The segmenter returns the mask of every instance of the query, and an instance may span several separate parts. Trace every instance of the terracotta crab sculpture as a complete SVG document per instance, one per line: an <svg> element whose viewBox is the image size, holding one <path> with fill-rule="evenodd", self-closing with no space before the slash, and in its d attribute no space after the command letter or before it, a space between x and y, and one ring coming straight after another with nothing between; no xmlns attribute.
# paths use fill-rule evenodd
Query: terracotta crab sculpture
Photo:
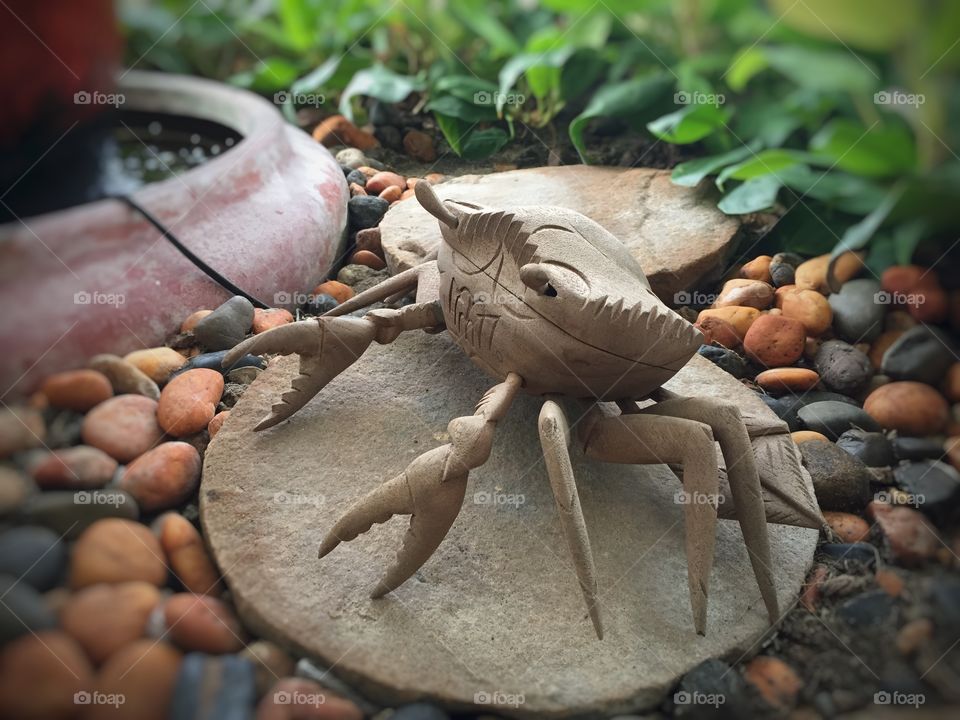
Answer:
<svg viewBox="0 0 960 720"><path fill-rule="evenodd" d="M416 198L440 223L442 243L430 260L355 296L321 317L282 326L245 340L225 356L226 367L247 353L299 354L300 374L256 430L266 429L290 417L374 343L388 344L405 331L447 332L474 363L497 381L480 400L473 415L453 419L448 426L450 442L421 454L401 473L362 498L344 513L320 544L319 557L397 514L410 515L410 525L395 561L372 592L373 598L384 596L412 576L433 555L461 510L470 470L482 466L491 453L495 428L519 392L545 397L537 426L560 521L591 621L599 639L603 636L596 570L570 458L571 448L601 462L678 466L684 491L685 539L690 600L696 632L705 634L709 574L713 565L719 476L716 440L725 459L730 492L761 595L772 624L779 617L761 486L750 438L736 405L719 399L679 396L660 387L689 361L703 341L699 331L660 301L652 292L641 268L620 242L597 223L573 211L555 207L528 207L504 212L454 200L441 201L428 182L416 184ZM590 404L574 435L558 398L574 397ZM415 291L415 301L398 309L374 309L361 317L343 316L376 302L401 298ZM599 412L599 402L616 402L621 415ZM641 408L637 401L649 399L657 402Z"/></svg>

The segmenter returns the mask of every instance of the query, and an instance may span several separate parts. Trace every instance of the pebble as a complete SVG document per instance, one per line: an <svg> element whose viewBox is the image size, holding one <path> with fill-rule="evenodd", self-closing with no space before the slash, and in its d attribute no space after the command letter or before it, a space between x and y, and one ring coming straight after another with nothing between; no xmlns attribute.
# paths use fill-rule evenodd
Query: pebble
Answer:
<svg viewBox="0 0 960 720"><path fill-rule="evenodd" d="M340 282L352 287L356 293L362 292L361 286L368 281L373 280L377 283L390 275L385 271L378 271L364 265L354 264L346 264L338 273L337 280Z"/></svg>
<svg viewBox="0 0 960 720"><path fill-rule="evenodd" d="M369 165L371 163L362 150L355 147L348 147L338 152L335 157L338 163L342 166L355 170L360 167Z"/></svg>
<svg viewBox="0 0 960 720"><path fill-rule="evenodd" d="M227 375L227 383L232 384L249 385L264 371L255 367L243 367L231 370Z"/></svg>
<svg viewBox="0 0 960 720"><path fill-rule="evenodd" d="M378 197L368 196L354 196L348 202L348 215L351 227L358 230L378 226L390 205L387 201Z"/></svg>
<svg viewBox="0 0 960 720"><path fill-rule="evenodd" d="M714 307L719 308L733 306L751 307L760 310L767 309L773 303L774 295L774 288L767 283L758 280L744 279L731 279L726 282L715 302Z"/></svg>
<svg viewBox="0 0 960 720"><path fill-rule="evenodd" d="M46 434L46 426L40 412L32 408L4 406L0 410L0 459L5 459L18 452L38 447L43 444Z"/></svg>
<svg viewBox="0 0 960 720"><path fill-rule="evenodd" d="M811 475L817 502L823 511L860 512L870 500L870 472L860 461L838 448L832 442L815 441L803 442L799 447L804 465Z"/></svg>
<svg viewBox="0 0 960 720"><path fill-rule="evenodd" d="M885 304L880 301L879 295L881 291L880 284L872 279L859 279L844 283L839 292L829 296L829 303L833 313L833 327L839 337L851 343L871 342L877 338L883 329L883 320L887 309Z"/></svg>
<svg viewBox="0 0 960 720"><path fill-rule="evenodd" d="M861 542L859 543L824 543L817 547L817 552L827 557L837 561L848 561L870 565L875 564L877 552L875 547L868 543Z"/></svg>
<svg viewBox="0 0 960 720"><path fill-rule="evenodd" d="M313 295L327 295L333 298L337 304L341 304L354 297L354 292L350 286L338 280L329 280L317 286L313 291Z"/></svg>
<svg viewBox="0 0 960 720"><path fill-rule="evenodd" d="M238 652L244 645L242 638L243 631L238 620L231 609L225 603L214 597L189 593L176 593L166 600L163 607L163 615L168 637L178 646L185 650L217 654Z"/></svg>
<svg viewBox="0 0 960 720"><path fill-rule="evenodd" d="M845 543L855 543L866 540L869 534L870 526L861 517L849 513L830 511L824 511L823 516L834 533Z"/></svg>
<svg viewBox="0 0 960 720"><path fill-rule="evenodd" d="M39 633L25 635L5 645L0 652L0 709L4 717L13 720L68 720L77 716L76 696L87 691L92 680L93 670L82 649L69 636L57 631L44 631Z"/></svg>
<svg viewBox="0 0 960 720"><path fill-rule="evenodd" d="M902 461L909 460L939 459L943 456L944 447L942 442L935 438L922 438L901 436L893 438L893 452L897 459Z"/></svg>
<svg viewBox="0 0 960 720"><path fill-rule="evenodd" d="M449 716L444 710L437 706L426 702L416 702L405 705L399 706L391 716L391 720L449 720Z"/></svg>
<svg viewBox="0 0 960 720"><path fill-rule="evenodd" d="M147 582L134 581L115 584L100 583L82 589L72 594L66 601L59 614L61 627L80 644L94 663L100 665L112 655L127 645L145 636L151 614L161 601L161 594L155 586Z"/></svg>
<svg viewBox="0 0 960 720"><path fill-rule="evenodd" d="M369 178L366 183L365 188L369 193L377 195L389 187L396 187L401 190L406 189L406 179L402 176L396 173L387 171L381 171Z"/></svg>
<svg viewBox="0 0 960 720"><path fill-rule="evenodd" d="M816 337L824 333L831 325L833 318L833 312L831 305L825 297L815 290L803 289L795 287L784 287L777 291L775 298L776 307L781 310L784 316L798 321L802 323L808 336Z"/></svg>
<svg viewBox="0 0 960 720"><path fill-rule="evenodd" d="M901 330L886 330L872 343L867 354L874 368L880 369L882 366L882 360L884 355L889 348L905 331Z"/></svg>
<svg viewBox="0 0 960 720"><path fill-rule="evenodd" d="M864 401L864 410L884 428L915 436L937 435L948 421L949 409L945 399L929 385L917 382L892 382L873 391Z"/></svg>
<svg viewBox="0 0 960 720"><path fill-rule="evenodd" d="M265 309L255 308L252 324L252 329L254 334L258 334L273 328L293 322L293 316L288 310L281 308L275 308Z"/></svg>
<svg viewBox="0 0 960 720"><path fill-rule="evenodd" d="M734 327L741 341L742 341L752 324L760 315L760 311L754 308L740 307L726 307L722 308L716 308L706 309L700 312L697 318L697 323L702 323L706 317L716 317L729 323Z"/></svg>
<svg viewBox="0 0 960 720"><path fill-rule="evenodd" d="M346 176L346 181L351 188L355 185L361 188L365 187L367 179L363 173L353 168Z"/></svg>
<svg viewBox="0 0 960 720"><path fill-rule="evenodd" d="M381 236L381 232L379 227L363 229L357 233L354 240L357 250L364 250L369 251L375 254L379 257L383 256Z"/></svg>
<svg viewBox="0 0 960 720"><path fill-rule="evenodd" d="M805 336L804 326L798 321L782 316L762 315L752 323L744 338L743 344L744 350L749 357L760 364L769 367L779 367L789 365L799 360L803 353Z"/></svg>
<svg viewBox="0 0 960 720"><path fill-rule="evenodd" d="M86 491L48 491L30 496L19 510L17 516L19 521L29 524L41 525L50 529L66 540L75 539L90 526L101 519L113 517L134 520L139 517L139 509L135 500L129 494L117 489Z"/></svg>
<svg viewBox="0 0 960 720"><path fill-rule="evenodd" d="M936 277L925 268L914 265L894 265L884 270L880 280L882 289L886 292L899 295L906 295L918 287L936 285Z"/></svg>
<svg viewBox="0 0 960 720"><path fill-rule="evenodd" d="M158 444L163 436L163 431L157 421L158 401L142 395L127 394L113 397L100 405L85 416L82 427L82 437L85 444L104 452L119 462L124 463L130 462Z"/></svg>
<svg viewBox="0 0 960 720"><path fill-rule="evenodd" d="M700 355L706 358L725 371L739 379L747 377L748 373L748 369L746 363L742 357L732 350L723 347L719 347L708 345L702 345L698 351Z"/></svg>
<svg viewBox="0 0 960 720"><path fill-rule="evenodd" d="M433 140L431 136L419 130L411 129L403 136L403 148L410 157L422 163L433 163L436 159L436 153Z"/></svg>
<svg viewBox="0 0 960 720"><path fill-rule="evenodd" d="M759 397L777 416L787 424L788 428L792 433L801 430L801 424L795 408L793 404L784 398L775 398L764 393L760 393Z"/></svg>
<svg viewBox="0 0 960 720"><path fill-rule="evenodd" d="M868 357L864 353L845 342L838 340L829 340L821 345L814 359L814 363L824 384L832 390L845 395L856 395L865 388L873 375L873 368Z"/></svg>
<svg viewBox="0 0 960 720"><path fill-rule="evenodd" d="M776 394L786 392L802 392L814 388L820 380L818 373L812 370L801 368L777 368L763 371L754 379L760 387L769 392Z"/></svg>
<svg viewBox="0 0 960 720"><path fill-rule="evenodd" d="M945 321L949 312L949 301L946 293L941 287L925 287L916 289L908 294L906 303L908 314L920 323L938 324Z"/></svg>
<svg viewBox="0 0 960 720"><path fill-rule="evenodd" d="M369 267L375 270L383 270L386 266L385 261L372 252L364 250L358 250L350 257L350 263L362 265Z"/></svg>
<svg viewBox="0 0 960 720"><path fill-rule="evenodd" d="M797 431L791 433L791 437L796 444L813 440L830 441L827 437L821 433L807 430Z"/></svg>
<svg viewBox="0 0 960 720"><path fill-rule="evenodd" d="M847 403L834 401L823 401L808 404L798 409L797 413L805 428L820 432L834 440L854 426L869 431L878 431L880 427L873 417L856 406Z"/></svg>
<svg viewBox="0 0 960 720"><path fill-rule="evenodd" d="M795 275L797 288L815 290L825 295L829 293L830 289L827 282L827 272L831 259L830 254L825 254L806 261L797 267ZM855 252L846 252L840 256L834 266L834 277L841 284L845 283L857 275L863 267L862 259Z"/></svg>
<svg viewBox="0 0 960 720"><path fill-rule="evenodd" d="M892 622L896 607L895 600L882 590L871 590L856 595L845 601L837 607L836 612L837 616L852 628L862 628L879 627L888 625Z"/></svg>
<svg viewBox="0 0 960 720"><path fill-rule="evenodd" d="M13 513L20 508L34 489L33 484L19 472L13 468L0 465L0 517Z"/></svg>
<svg viewBox="0 0 960 720"><path fill-rule="evenodd" d="M897 485L909 495L908 500L913 500L910 504L916 505L925 512L937 514L951 511L960 497L960 472L945 463L938 461L918 461L901 464L894 469L894 479Z"/></svg>
<svg viewBox="0 0 960 720"><path fill-rule="evenodd" d="M208 434L211 439L217 434L230 414L230 410L223 410L225 411L218 412L211 420L207 427Z"/></svg>
<svg viewBox="0 0 960 720"><path fill-rule="evenodd" d="M315 140L327 147L339 145L344 145L361 150L367 150L379 145L375 137L371 134L359 128L344 116L339 114L328 117L314 128L312 135Z"/></svg>
<svg viewBox="0 0 960 720"><path fill-rule="evenodd" d="M125 356L124 360L133 365L155 382L161 385L166 382L172 373L180 368L187 362L187 358L171 348L167 347L156 347L132 352Z"/></svg>
<svg viewBox="0 0 960 720"><path fill-rule="evenodd" d="M935 627L932 621L928 618L919 618L906 623L897 633L896 644L898 652L905 656L912 656L924 645L932 639Z"/></svg>
<svg viewBox="0 0 960 720"><path fill-rule="evenodd" d="M801 257L792 253L778 253L772 257L769 269L771 281L774 286L779 287L795 284L795 273L796 269L803 261Z"/></svg>
<svg viewBox="0 0 960 720"><path fill-rule="evenodd" d="M196 311L191 314L181 323L180 330L181 333L191 333L194 329L199 321L211 314L214 311L207 309L202 309Z"/></svg>
<svg viewBox="0 0 960 720"><path fill-rule="evenodd" d="M27 633L53 629L57 624L57 619L55 614L44 600L43 596L30 585L20 581L18 577L11 575L0 575L0 597L4 600L0 604L0 647L13 639Z"/></svg>
<svg viewBox="0 0 960 720"><path fill-rule="evenodd" d="M189 653L183 660L180 666L171 701L170 717L179 720L216 720L222 718L232 720L253 720L256 699L253 667L248 659L238 656L212 656L200 653Z"/></svg>
<svg viewBox="0 0 960 720"><path fill-rule="evenodd" d="M887 569L878 569L874 578L879 588L892 597L899 597L902 593L905 586L904 580L896 573Z"/></svg>
<svg viewBox="0 0 960 720"><path fill-rule="evenodd" d="M404 191L395 186L390 186L381 192L378 197L386 201L391 204L401 199Z"/></svg>
<svg viewBox="0 0 960 720"><path fill-rule="evenodd" d="M112 720L119 717L141 720L168 720L179 717L171 714L172 696L182 660L182 654L167 643L148 639L141 639L131 643L109 657L99 671L94 684L95 690L105 695L123 696L125 700L118 713L112 705L102 704L89 706L90 713L84 715L83 720Z"/></svg>
<svg viewBox="0 0 960 720"><path fill-rule="evenodd" d="M242 367L256 367L261 368L265 367L265 361L260 357L248 354L242 357L228 369L223 366L223 361L228 351L224 350L216 352L205 353L194 356L176 375L177 376L194 369L207 369L214 370L224 375L231 370Z"/></svg>
<svg viewBox="0 0 960 720"><path fill-rule="evenodd" d="M700 330L704 337L703 344L710 345L720 345L726 348L733 349L737 347L741 344L742 339L733 326L728 322L718 317L706 317L695 323L695 327Z"/></svg>
<svg viewBox="0 0 960 720"><path fill-rule="evenodd" d="M960 362L955 362L949 368L945 374L941 387L944 395L951 403L960 403Z"/></svg>
<svg viewBox="0 0 960 720"><path fill-rule="evenodd" d="M749 662L744 669L744 680L756 688L768 705L781 711L787 711L795 705L799 692L802 687L802 681L793 668L781 660L771 656L758 656Z"/></svg>
<svg viewBox="0 0 960 720"><path fill-rule="evenodd" d="M886 538L891 555L898 563L908 566L918 565L934 556L941 546L936 530L923 514L909 507L895 506L873 500L868 506L867 513L878 525Z"/></svg>
<svg viewBox="0 0 960 720"><path fill-rule="evenodd" d="M266 640L255 640L244 648L241 652L241 656L249 659L254 669L255 683L258 697L264 696L277 678L289 676L294 673L295 663L292 657L276 644Z"/></svg>
<svg viewBox="0 0 960 720"><path fill-rule="evenodd" d="M681 678L673 699L672 709L674 717L694 719L715 716L717 707L722 708L723 716L733 718L751 716L749 701L745 691L746 687L743 677L725 662L719 659L711 658L702 662L690 670ZM695 697L702 698L712 696L717 699L723 697L723 705L696 704L691 702L678 702L686 698Z"/></svg>
<svg viewBox="0 0 960 720"><path fill-rule="evenodd" d="M66 550L58 535L47 528L35 526L24 526L12 528L0 533L0 574L13 576L41 592L51 589L60 581L66 566Z"/></svg>
<svg viewBox="0 0 960 720"><path fill-rule="evenodd" d="M94 489L101 488L111 481L118 467L117 461L102 450L88 446L81 445L55 451L49 454L33 467L31 473L34 480L41 489Z"/></svg>
<svg viewBox="0 0 960 720"><path fill-rule="evenodd" d="M208 553L202 537L192 523L178 513L167 513L158 519L159 540L169 567L186 590L194 594L218 597L222 595L223 588L218 571Z"/></svg>
<svg viewBox="0 0 960 720"><path fill-rule="evenodd" d="M801 591L800 602L808 612L815 612L819 604L822 593L822 586L828 575L828 570L826 566L819 564L814 566L807 578Z"/></svg>
<svg viewBox="0 0 960 720"><path fill-rule="evenodd" d="M935 385L940 384L950 367L955 361L955 357L951 349L954 344L952 338L940 329L920 325L905 331L884 353L882 361L882 372L895 380L908 380Z"/></svg>
<svg viewBox="0 0 960 720"><path fill-rule="evenodd" d="M772 261L772 257L768 255L760 255L743 265L740 270L740 277L747 279L761 281L767 284L771 282L770 268Z"/></svg>
<svg viewBox="0 0 960 720"><path fill-rule="evenodd" d="M284 677L277 681L263 697L257 707L256 720L361 720L364 716L356 704L331 692L317 683L304 678ZM391 720L450 720L445 712L425 703L418 703L397 708L390 716ZM432 712L425 709L431 708Z"/></svg>
<svg viewBox="0 0 960 720"><path fill-rule="evenodd" d="M169 382L163 390L157 408L157 422L169 434L175 437L185 437L205 429L214 415L224 389L224 378L218 371L206 369L192 369L178 375Z"/></svg>
<svg viewBox="0 0 960 720"><path fill-rule="evenodd" d="M153 380L135 366L118 356L109 354L101 354L95 356L88 361L88 367L103 374L109 381L112 387L113 393L117 395L132 394L142 395L155 400L159 398L159 387Z"/></svg>
<svg viewBox="0 0 960 720"><path fill-rule="evenodd" d="M243 340L253 323L255 310L251 302L243 296L233 296L210 314L199 321L194 328L193 333L197 341L201 346L210 351L225 350L233 347Z"/></svg>
<svg viewBox="0 0 960 720"><path fill-rule="evenodd" d="M197 450L190 444L183 442L166 442L145 453L127 467L120 481L120 487L134 497L142 510L148 513L171 508L183 503L194 494L199 486L201 470L201 459Z"/></svg>
<svg viewBox="0 0 960 720"><path fill-rule="evenodd" d="M358 197L365 196L368 194L364 186L356 183L350 183L348 187L349 191L351 197Z"/></svg>
<svg viewBox="0 0 960 720"><path fill-rule="evenodd" d="M337 307L339 303L331 296L324 293L315 295L311 295L307 303L304 304L303 309L305 313L313 315L322 315Z"/></svg>
<svg viewBox="0 0 960 720"><path fill-rule="evenodd" d="M47 378L41 386L41 391L51 406L84 413L112 396L113 390L109 380L103 373L88 368L57 373Z"/></svg>
<svg viewBox="0 0 960 720"><path fill-rule="evenodd" d="M869 467L891 467L895 462L892 444L882 432L868 432L858 428L851 428L840 435L836 442L837 446L858 459Z"/></svg>
<svg viewBox="0 0 960 720"><path fill-rule="evenodd" d="M150 583L159 587L165 585L167 578L167 569L162 559L162 550L158 541L146 526L129 520L114 518L100 519L83 532L73 547L70 572L71 587L78 589L101 582L115 583L138 580Z"/></svg>

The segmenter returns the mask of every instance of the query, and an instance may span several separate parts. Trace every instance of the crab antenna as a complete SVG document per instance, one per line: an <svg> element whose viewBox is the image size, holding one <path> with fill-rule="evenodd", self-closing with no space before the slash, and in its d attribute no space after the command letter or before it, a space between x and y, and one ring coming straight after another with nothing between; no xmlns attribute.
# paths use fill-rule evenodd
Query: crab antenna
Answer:
<svg viewBox="0 0 960 720"><path fill-rule="evenodd" d="M458 213L454 212L443 203L431 186L428 181L422 180L417 182L414 188L417 199L423 208L442 222L453 229L457 228L459 221Z"/></svg>

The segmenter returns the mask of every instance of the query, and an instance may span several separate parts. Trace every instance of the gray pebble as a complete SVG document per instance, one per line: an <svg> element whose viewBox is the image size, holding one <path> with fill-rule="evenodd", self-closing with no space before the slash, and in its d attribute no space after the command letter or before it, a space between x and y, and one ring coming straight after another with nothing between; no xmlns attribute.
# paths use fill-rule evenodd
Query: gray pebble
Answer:
<svg viewBox="0 0 960 720"><path fill-rule="evenodd" d="M200 345L207 350L213 351L230 349L243 340L252 325L254 316L254 308L251 302L242 296L234 296L198 322L193 331L194 336Z"/></svg>

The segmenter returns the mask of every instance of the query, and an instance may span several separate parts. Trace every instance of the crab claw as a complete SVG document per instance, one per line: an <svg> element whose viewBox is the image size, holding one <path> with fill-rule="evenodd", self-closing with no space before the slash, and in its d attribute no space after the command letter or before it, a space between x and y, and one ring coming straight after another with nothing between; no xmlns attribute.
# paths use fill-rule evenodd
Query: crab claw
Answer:
<svg viewBox="0 0 960 720"><path fill-rule="evenodd" d="M425 453L412 462L405 471L372 491L352 506L338 521L321 543L318 557L323 558L342 542L350 541L369 530L373 524L385 522L397 514L410 514L410 523L395 561L371 593L371 598L379 598L393 590L414 574L430 557L443 540L458 515L465 495L467 474L463 473L444 479L444 470L451 445L446 445Z"/></svg>
<svg viewBox="0 0 960 720"><path fill-rule="evenodd" d="M271 427L288 418L301 408L331 380L359 358L375 337L377 329L374 324L361 318L345 317L321 317L314 320L307 320L281 326L251 337L230 350L224 358L223 367L229 367L246 354L300 354L299 375L291 382L291 389L286 392L254 429L259 431Z"/></svg>

